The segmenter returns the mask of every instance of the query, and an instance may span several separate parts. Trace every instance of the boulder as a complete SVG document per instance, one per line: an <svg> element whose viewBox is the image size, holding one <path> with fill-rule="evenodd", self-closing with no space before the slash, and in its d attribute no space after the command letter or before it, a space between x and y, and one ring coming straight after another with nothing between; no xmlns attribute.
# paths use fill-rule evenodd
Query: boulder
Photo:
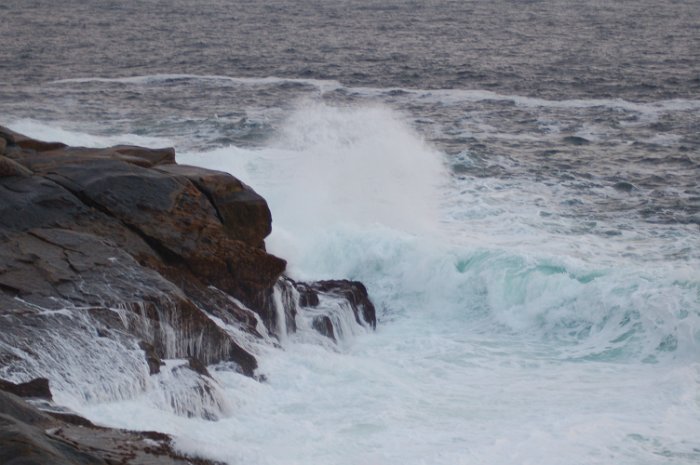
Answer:
<svg viewBox="0 0 700 465"><path fill-rule="evenodd" d="M169 175L118 159L88 158L78 163L33 164L34 158L48 155L15 150L16 160L36 168L38 172L26 178L12 177L0 178L0 308L17 326L14 335L6 331L1 336L11 347L20 336L30 337L45 326L36 309L83 308L72 312L82 313L96 326L118 324L109 308L120 307L132 312L133 316L125 318L131 334L154 348L144 357L151 371L155 371L159 358L197 358L204 364L235 360L245 374L252 375L257 365L253 357L203 313L173 281L186 280L196 282L186 286L197 295L207 294L207 287L213 282L251 301L261 300L284 268L284 262L260 250L229 238L208 199L184 177ZM79 329L66 322L65 333L78 337ZM192 271L201 273L202 280L190 280ZM0 359L12 360L13 354L3 353ZM244 325L249 326L253 317L246 314ZM43 342L34 342L35 349L39 349Z"/></svg>
<svg viewBox="0 0 700 465"><path fill-rule="evenodd" d="M45 378L37 378L24 383L14 383L0 379L0 390L14 394L20 397L40 398L52 400L52 395L49 386L49 380Z"/></svg>
<svg viewBox="0 0 700 465"><path fill-rule="evenodd" d="M345 280L327 280L325 281L320 281L309 284L309 288L318 293L329 295L345 299L351 304L357 323L361 325L369 325L372 329L376 328L376 311L374 306L369 297L366 287L361 282Z"/></svg>
<svg viewBox="0 0 700 465"><path fill-rule="evenodd" d="M263 239L270 234L272 220L270 211L266 201L248 186L227 173L186 165L169 165L159 167L159 170L173 174L184 176L196 185L209 199L216 210L227 234L233 239L239 240L254 247L264 247Z"/></svg>
<svg viewBox="0 0 700 465"><path fill-rule="evenodd" d="M89 163L71 163L53 167L46 175L89 205L118 220L140 236L157 252L166 263L183 263L205 282L231 293L252 306L260 305L267 290L271 288L285 268L286 262L240 240L232 238L226 231L214 207L206 195L184 176L168 174L159 170L148 169L118 160L97 159ZM37 166L32 165L38 172L43 173Z"/></svg>
<svg viewBox="0 0 700 465"><path fill-rule="evenodd" d="M264 199L230 174L175 164L174 150L119 146L101 149L75 147L37 141L0 127L0 234L0 377L23 382L35 377L48 377L55 392L68 392L87 401L123 399L138 395L150 385L149 376L169 384L175 375L186 378L196 388L177 392L184 397L196 392L211 397L205 418L216 418L218 405L207 365L218 363L235 364L241 373L261 379L250 340L275 341L269 335L295 331L300 311L306 328L313 328L332 339L341 335L335 325L352 322L372 329L377 321L365 287L352 281L324 281L317 283L297 283L283 276L287 262L266 252L263 243L271 228L270 211ZM188 360L188 369L162 372L169 360ZM32 435L23 425L7 425L26 440ZM51 451L54 445L37 443L37 447Z"/></svg>
<svg viewBox="0 0 700 465"><path fill-rule="evenodd" d="M322 335L336 341L333 328L333 324L331 318L327 315L320 315L313 318L312 323L312 327L318 332Z"/></svg>
<svg viewBox="0 0 700 465"><path fill-rule="evenodd" d="M331 280L306 283L297 282L284 275L278 282L279 301L284 305L284 310L287 321L296 319L297 315L310 320L310 325L312 329L336 342L343 336L340 325L345 320L344 316L351 312L356 325L370 329L376 329L376 312L365 287L362 283L356 281L342 280Z"/></svg>

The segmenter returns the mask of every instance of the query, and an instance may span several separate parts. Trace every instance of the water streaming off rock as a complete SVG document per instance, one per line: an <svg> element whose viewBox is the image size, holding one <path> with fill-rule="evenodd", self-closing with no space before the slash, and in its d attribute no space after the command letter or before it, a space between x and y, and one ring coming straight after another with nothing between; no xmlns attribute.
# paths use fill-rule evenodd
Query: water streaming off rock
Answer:
<svg viewBox="0 0 700 465"><path fill-rule="evenodd" d="M147 2L4 2L0 58L6 66L0 86L0 124L38 138L92 147L122 143L176 147L178 162L232 172L268 200L274 222L266 250L288 259L291 277L298 280L351 279L365 282L380 319L375 334L323 298L319 305L333 322L335 342L313 329L325 325L312 311L296 321L299 331L277 342L258 321L262 339L245 339L238 329L213 316L221 329L238 335L259 362L263 383L242 375L226 362L209 366L212 382L206 404L190 405L180 391L162 390L164 378L197 389L181 361L172 360L159 376L143 371L140 347L114 340L125 379L75 397L73 379L57 385L57 397L98 423L171 432L182 449L231 463L307 464L562 464L694 464L700 459L700 253L700 51L699 10L693 1L590 2L439 1L426 3L389 1L236 2L179 0ZM92 321L84 309L68 309L42 318ZM274 298L281 303L300 290L280 282ZM46 337L46 347L64 342Z"/></svg>

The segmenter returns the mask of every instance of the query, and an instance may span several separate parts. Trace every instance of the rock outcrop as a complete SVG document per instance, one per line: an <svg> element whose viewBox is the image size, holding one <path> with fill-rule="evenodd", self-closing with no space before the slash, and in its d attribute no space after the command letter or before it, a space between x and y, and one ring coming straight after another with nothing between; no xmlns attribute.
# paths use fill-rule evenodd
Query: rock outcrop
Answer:
<svg viewBox="0 0 700 465"><path fill-rule="evenodd" d="M158 465L217 465L213 462L185 456L173 450L170 438L166 435L154 432L140 432L111 429L96 426L86 419L73 415L43 412L22 400L19 396L4 390L0 387L0 463L10 465L16 464L29 465L103 465L132 463Z"/></svg>
<svg viewBox="0 0 700 465"><path fill-rule="evenodd" d="M22 383L14 383L0 379L0 390L22 397L37 398L41 398L51 400L52 396L49 386L49 380L45 378L38 378Z"/></svg>
<svg viewBox="0 0 700 465"><path fill-rule="evenodd" d="M255 340L273 342L302 327L338 341L343 334L376 326L374 308L362 283L346 281L297 283L284 276L286 261L265 251L264 239L271 231L271 213L264 199L243 183L227 173L176 164L174 150L119 146L104 149L82 148L35 140L0 127L0 356L0 377L17 382L46 376L57 391L88 402L129 398L156 384L165 384L178 373L202 377L196 390L209 393L217 406L215 382L207 376L206 365L226 362L248 376L256 376ZM176 364L162 372L167 360L189 361L189 368Z"/></svg>

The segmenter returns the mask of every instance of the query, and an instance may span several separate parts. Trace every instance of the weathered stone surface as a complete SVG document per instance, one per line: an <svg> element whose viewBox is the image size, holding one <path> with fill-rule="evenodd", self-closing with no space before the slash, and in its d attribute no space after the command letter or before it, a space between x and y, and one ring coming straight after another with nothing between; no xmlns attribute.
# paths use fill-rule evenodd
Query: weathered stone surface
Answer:
<svg viewBox="0 0 700 465"><path fill-rule="evenodd" d="M10 129L3 126L0 126L0 139L7 141L8 144L13 144L14 142L14 138L15 132L10 130Z"/></svg>
<svg viewBox="0 0 700 465"><path fill-rule="evenodd" d="M195 358L201 362L236 361L244 373L252 375L257 365L255 359L202 312L172 280L187 279L195 272L200 277L186 287L198 296L207 295L207 286L213 283L249 301L262 300L284 268L284 262L260 250L229 238L207 197L184 177L151 170L119 159L111 160L103 153L95 159L90 159L93 149L71 151L64 157L55 151L36 153L15 150L16 159L38 170L27 178L0 178L0 302L5 317L11 318L17 331L29 337L44 326L40 318L31 325L21 323L19 315L34 315L34 305L44 309L71 307L91 308L88 317L96 324L118 324L109 310L98 310L118 306L132 312L134 317L127 318L129 332L153 348L146 358L150 371L155 371L159 358ZM118 147L111 152L131 156L152 155L155 162L172 161L172 151L158 152ZM12 360L12 354L0 354L0 360ZM76 334L77 328L64 328L67 334ZM251 325L251 316L247 314L243 325ZM160 271L170 268L167 279ZM18 139L17 134L10 134L12 142ZM75 162L77 155L85 158Z"/></svg>
<svg viewBox="0 0 700 465"><path fill-rule="evenodd" d="M297 314L311 318L311 327L324 336L336 341L340 333L335 324L341 322L340 314L350 310L357 325L372 329L376 328L376 311L363 284L355 281L341 280L322 281L307 283L296 282L285 276L278 283L280 299L284 305L287 321L295 319Z"/></svg>
<svg viewBox="0 0 700 465"><path fill-rule="evenodd" d="M31 175L32 173L30 170L18 163L4 156L0 155L0 177L6 177L15 176L26 177Z"/></svg>
<svg viewBox="0 0 700 465"><path fill-rule="evenodd" d="M272 228L268 204L249 187L228 174L194 167L175 165L173 149L144 149L125 145L104 149L75 148L30 139L0 127L0 138L6 146L0 164L6 163L8 174L0 178L0 376L15 382L45 375L56 389L89 399L118 399L137 394L148 385L149 376L162 376L164 360L189 359L188 375L209 386L207 364L234 362L245 375L256 376L257 361L247 349L252 339L274 340L268 335L296 331L297 308L315 308L314 323L305 319L305 328L311 326L332 339L336 333L333 322L347 322L351 311L359 324L374 327L377 319L363 285L345 281L327 281L306 285L281 277L287 262L266 252L263 241ZM334 320L324 317L321 302L332 304ZM95 390L95 386L106 387L107 393Z"/></svg>
<svg viewBox="0 0 700 465"><path fill-rule="evenodd" d="M329 316L325 315L315 316L312 323L312 327L321 334L335 341L336 339L334 334L333 325L332 321Z"/></svg>
<svg viewBox="0 0 700 465"><path fill-rule="evenodd" d="M50 416L31 406L15 395L0 390L0 463L5 465L86 465L138 464L161 465L216 465L215 462L183 456L172 449L170 437L161 433L125 431L98 427L77 415L69 414Z"/></svg>
<svg viewBox="0 0 700 465"><path fill-rule="evenodd" d="M0 389L0 415L5 415L13 418L23 423L30 425L37 425L41 426L51 424L52 422L51 417L45 413L38 410L22 400L20 397L13 393Z"/></svg>
<svg viewBox="0 0 700 465"><path fill-rule="evenodd" d="M331 295L345 299L351 304L357 323L361 325L367 324L375 329L377 323L375 307L369 298L368 292L363 284L357 281L341 280L327 280L311 283L307 286L318 293Z"/></svg>
<svg viewBox="0 0 700 465"><path fill-rule="evenodd" d="M145 358L149 368L149 375L158 374L160 371L160 369L164 364L161 358L160 358L156 349L151 343L144 341L140 341L139 346L144 352Z"/></svg>
<svg viewBox="0 0 700 465"><path fill-rule="evenodd" d="M0 137L6 141L6 145L12 147L17 147L25 150L29 150L35 152L40 152L58 149L66 146L66 144L55 142L47 142L34 139L28 137L10 130L4 127L0 127Z"/></svg>
<svg viewBox="0 0 700 465"><path fill-rule="evenodd" d="M270 234L272 220L270 211L266 201L248 186L229 174L197 167L184 165L170 165L158 167L162 171L183 176L193 182L211 201L217 212L227 234L233 239L239 240L255 247L264 247L263 239Z"/></svg>
<svg viewBox="0 0 700 465"><path fill-rule="evenodd" d="M70 308L70 312L83 314L93 326L122 327L135 337L153 346L153 353L159 358L178 358L195 357L207 364L227 360L238 362L245 374L252 375L256 366L255 358L244 350L187 298L180 289L157 272L139 265L134 258L109 241L90 234L61 229L34 229L23 235L15 235L0 243L0 289L21 301L6 301L3 306L5 327L13 332L0 335L0 340L10 336L30 338L49 326L75 338L81 337L76 333L90 331L89 327L76 327L70 319L47 321L37 315L31 325L30 315L53 309ZM109 308L120 307L129 313L120 320ZM34 350L40 350L45 342L43 338L33 341ZM21 302L38 306L42 311L27 308Z"/></svg>
<svg viewBox="0 0 700 465"><path fill-rule="evenodd" d="M37 398L52 399L52 395L49 386L49 380L45 378L37 378L24 383L14 383L0 379L0 390L22 397L30 397Z"/></svg>
<svg viewBox="0 0 700 465"><path fill-rule="evenodd" d="M299 294L299 305L303 307L315 307L319 305L319 299L318 295L310 286L305 283L296 283L296 288Z"/></svg>
<svg viewBox="0 0 700 465"><path fill-rule="evenodd" d="M46 175L87 203L115 218L137 232L166 260L184 262L204 281L233 294L253 306L261 304L266 289L271 288L286 266L284 261L246 243L229 237L208 198L185 177L170 174L137 166L118 160L100 160L88 164L71 164L56 166Z"/></svg>
<svg viewBox="0 0 700 465"><path fill-rule="evenodd" d="M8 416L0 415L0 463L11 465L44 465L48 464L57 465L107 465L107 462L68 443L50 437L40 429L22 423Z"/></svg>
<svg viewBox="0 0 700 465"><path fill-rule="evenodd" d="M7 155L34 171L48 172L57 167L68 164L90 164L96 160L116 160L147 168L159 165L165 165L175 163L175 154L173 148L152 149L130 146L118 146L101 149L62 146L54 149L41 151L23 150L19 147L9 152Z"/></svg>

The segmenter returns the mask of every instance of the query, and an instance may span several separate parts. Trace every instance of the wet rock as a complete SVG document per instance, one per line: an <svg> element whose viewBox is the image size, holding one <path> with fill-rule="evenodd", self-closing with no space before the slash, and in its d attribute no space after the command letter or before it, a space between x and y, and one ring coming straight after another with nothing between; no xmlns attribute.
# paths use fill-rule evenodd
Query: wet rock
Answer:
<svg viewBox="0 0 700 465"><path fill-rule="evenodd" d="M171 165L158 168L162 171L184 176L195 184L210 200L217 212L227 234L233 239L239 240L255 247L264 247L263 239L270 234L272 220L270 211L266 201L248 186L229 174L187 165Z"/></svg>
<svg viewBox="0 0 700 465"><path fill-rule="evenodd" d="M49 377L53 388L89 399L115 400L142 392L152 376L167 385L175 375L162 369L164 360L188 360L189 368L180 372L213 405L208 416L214 417L217 406L207 365L219 363L236 366L245 375L256 377L257 360L247 349L250 338L267 338L282 328L294 332L299 309L307 309L305 328L312 327L329 337L340 334L336 326L352 319L362 326L375 327L374 309L363 285L348 281L325 281L318 283L295 283L282 276L287 262L266 252L263 241L272 228L268 204L249 187L225 173L174 164L174 150L120 146L103 149L78 148L33 140L0 127L0 138L5 146L0 159L9 174L0 178L0 376L14 381L39 376ZM240 334L223 328L223 323L240 328ZM192 389L180 392L180 400L191 394ZM276 318L283 313L285 325Z"/></svg>
<svg viewBox="0 0 700 465"><path fill-rule="evenodd" d="M313 318L312 327L321 334L335 341L336 339L333 330L333 325L332 321L329 316L325 315L321 315Z"/></svg>
<svg viewBox="0 0 700 465"><path fill-rule="evenodd" d="M319 305L319 298L317 293L310 287L304 283L297 283L296 287L299 293L299 305L303 307L315 307Z"/></svg>
<svg viewBox="0 0 700 465"><path fill-rule="evenodd" d="M30 170L18 163L4 156L0 155L0 173L0 177L6 177L15 176L26 177L31 175L32 173ZM4 141L2 138L0 141ZM3 152L0 150L0 154Z"/></svg>
<svg viewBox="0 0 700 465"><path fill-rule="evenodd" d="M355 281L341 280L320 281L307 283L297 282L284 275L277 283L280 301L284 306L285 316L289 321L290 317L298 315L303 318L310 318L310 326L319 333L336 341L339 336L342 340L342 332L338 326L344 320L343 315L349 312L354 320L354 324L371 329L376 328L376 311L363 284Z"/></svg>
<svg viewBox="0 0 700 465"><path fill-rule="evenodd" d="M8 153L10 157L25 165L33 171L39 171L48 172L57 167L69 164L87 165L91 164L96 160L116 160L145 168L149 168L158 165L175 164L175 151L171 148L153 149L121 145L108 148L100 149L77 147L60 147L39 152L15 149Z"/></svg>
<svg viewBox="0 0 700 465"><path fill-rule="evenodd" d="M212 283L251 303L265 299L286 263L261 249L230 238L207 197L184 176L164 173L143 166L173 162L173 150L153 150L122 146L103 150L46 147L40 144L23 143L29 150L17 145L19 135L0 129L4 139L12 142L12 162L34 167L36 171L26 178L0 177L0 309L9 320L1 337L10 347L17 345L16 339L35 340L33 350L43 350L40 333L48 329L39 314L67 307L89 320L84 330L66 321L65 334L80 339L94 324L96 337L117 338L110 327L126 324L128 333L152 347L145 360L150 372L156 372L160 358L192 358L205 364L227 361L235 361L244 373L252 376L257 365L255 359L197 307L178 284L187 280L186 288L201 300L209 293L208 288ZM131 313L118 322L109 308L122 308ZM231 312L233 316L244 315L248 326L254 318L248 314ZM0 354L0 360L11 359L11 354Z"/></svg>
<svg viewBox="0 0 700 465"><path fill-rule="evenodd" d="M92 428L96 428L96 425L87 419L76 414L65 412L47 411L46 413L50 416L63 422L73 425L84 427Z"/></svg>
<svg viewBox="0 0 700 465"><path fill-rule="evenodd" d="M0 390L22 397L40 398L52 400L52 394L49 387L49 380L45 378L37 378L24 383L14 383L0 379Z"/></svg>
<svg viewBox="0 0 700 465"><path fill-rule="evenodd" d="M53 167L47 176L88 204L118 220L140 236L168 263L182 264L193 270L203 281L231 293L251 306L259 306L286 266L286 262L244 242L229 238L210 200L185 177L145 168L117 160L100 160L88 164L70 164Z"/></svg>
<svg viewBox="0 0 700 465"><path fill-rule="evenodd" d="M211 378L211 375L208 370L206 366L199 360L195 358L190 357L188 360L188 367L193 371L203 376Z"/></svg>
<svg viewBox="0 0 700 465"><path fill-rule="evenodd" d="M23 423L30 425L44 425L52 423L50 416L42 412L25 402L18 396L10 392L0 390L0 415L11 417Z"/></svg>
<svg viewBox="0 0 700 465"><path fill-rule="evenodd" d="M161 465L218 465L214 462L196 458L185 457L173 450L171 437L160 433L128 431L97 427L87 420L73 414L46 414L24 402L18 397L6 392L0 391L0 463L8 465L91 465L138 464Z"/></svg>
<svg viewBox="0 0 700 465"><path fill-rule="evenodd" d="M106 461L94 455L79 449L75 446L49 436L41 429L30 426L5 415L0 415L0 463L11 465L15 464L28 465L107 465Z"/></svg>
<svg viewBox="0 0 700 465"><path fill-rule="evenodd" d="M317 292L326 294L345 299L351 304L357 323L361 325L369 325L372 329L376 328L376 311L374 306L370 299L367 291L365 287L361 282L345 280L327 280L310 283L309 287Z"/></svg>
<svg viewBox="0 0 700 465"><path fill-rule="evenodd" d="M145 341L139 341L139 347L144 351L146 362L149 368L149 374L153 375L159 373L161 367L164 363L158 355L155 347L151 344Z"/></svg>

